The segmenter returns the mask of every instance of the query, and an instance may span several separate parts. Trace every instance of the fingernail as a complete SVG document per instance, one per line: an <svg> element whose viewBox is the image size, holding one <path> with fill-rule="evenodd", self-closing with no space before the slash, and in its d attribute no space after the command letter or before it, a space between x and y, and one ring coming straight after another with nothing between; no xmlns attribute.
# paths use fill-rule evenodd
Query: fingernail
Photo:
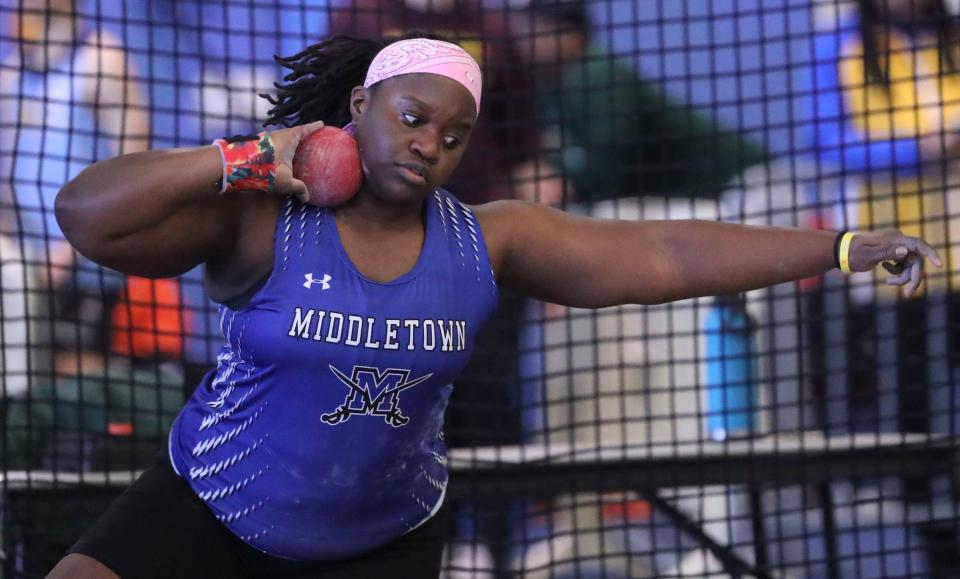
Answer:
<svg viewBox="0 0 960 579"><path fill-rule="evenodd" d="M897 248L895 253L897 257L901 258L906 256L908 253L908 249L905 247L901 246Z"/></svg>

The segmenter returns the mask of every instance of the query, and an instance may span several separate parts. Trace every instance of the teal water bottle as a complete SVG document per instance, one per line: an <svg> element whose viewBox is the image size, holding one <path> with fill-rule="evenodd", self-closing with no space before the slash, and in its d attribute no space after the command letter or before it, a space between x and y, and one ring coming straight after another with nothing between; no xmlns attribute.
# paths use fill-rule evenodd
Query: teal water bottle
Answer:
<svg viewBox="0 0 960 579"><path fill-rule="evenodd" d="M721 440L749 434L755 427L757 395L755 350L753 344L753 326L742 294L717 296L705 322L706 346L707 431L712 439Z"/></svg>

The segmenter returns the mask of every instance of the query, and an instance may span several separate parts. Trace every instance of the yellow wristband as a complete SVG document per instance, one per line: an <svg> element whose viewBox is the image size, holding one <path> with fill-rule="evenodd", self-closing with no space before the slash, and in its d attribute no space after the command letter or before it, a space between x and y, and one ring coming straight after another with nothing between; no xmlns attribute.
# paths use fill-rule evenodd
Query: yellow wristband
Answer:
<svg viewBox="0 0 960 579"><path fill-rule="evenodd" d="M850 268L849 257L849 253L852 241L852 240L856 234L855 232L845 232L839 244L838 259L841 271L845 274L849 274L853 273Z"/></svg>

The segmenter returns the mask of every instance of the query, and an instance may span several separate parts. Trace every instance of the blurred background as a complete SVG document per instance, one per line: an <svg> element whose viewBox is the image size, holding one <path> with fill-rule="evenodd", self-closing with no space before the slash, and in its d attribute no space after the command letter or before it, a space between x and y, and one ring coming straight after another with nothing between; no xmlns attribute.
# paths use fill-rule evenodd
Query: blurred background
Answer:
<svg viewBox="0 0 960 579"><path fill-rule="evenodd" d="M83 168L102 158L152 148L199 146L222 136L258 132L270 104L264 99L282 73L272 56L288 56L332 34L393 37L416 30L441 34L469 50L485 70L485 100L469 151L448 188L469 204L516 197L582 214L632 220L697 219L841 230L896 227L929 240L945 259L917 297L905 300L876 273L824 276L753 292L653 306L582 310L541 303L507 292L454 392L446 423L454 514L444 566L445 579L532 578L761 577L807 578L960 577L960 505L958 498L960 301L953 297L960 252L960 1L931 0L0 0L0 577L42 577L135 474L166 448L166 432L185 398L216 361L221 345L217 308L204 294L200 269L176 279L147 280L104 269L72 251L52 215L56 191Z"/></svg>

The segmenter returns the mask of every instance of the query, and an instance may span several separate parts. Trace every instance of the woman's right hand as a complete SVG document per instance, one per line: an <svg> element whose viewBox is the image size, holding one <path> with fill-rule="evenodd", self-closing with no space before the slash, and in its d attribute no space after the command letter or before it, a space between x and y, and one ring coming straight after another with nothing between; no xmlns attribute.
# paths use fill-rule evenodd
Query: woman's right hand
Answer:
<svg viewBox="0 0 960 579"><path fill-rule="evenodd" d="M293 160L300 143L309 135L325 126L323 121L318 121L308 124L276 130L269 133L275 150L276 169L274 185L274 192L281 195L293 195L303 202L307 202L309 198L308 188L303 182L293 176Z"/></svg>

